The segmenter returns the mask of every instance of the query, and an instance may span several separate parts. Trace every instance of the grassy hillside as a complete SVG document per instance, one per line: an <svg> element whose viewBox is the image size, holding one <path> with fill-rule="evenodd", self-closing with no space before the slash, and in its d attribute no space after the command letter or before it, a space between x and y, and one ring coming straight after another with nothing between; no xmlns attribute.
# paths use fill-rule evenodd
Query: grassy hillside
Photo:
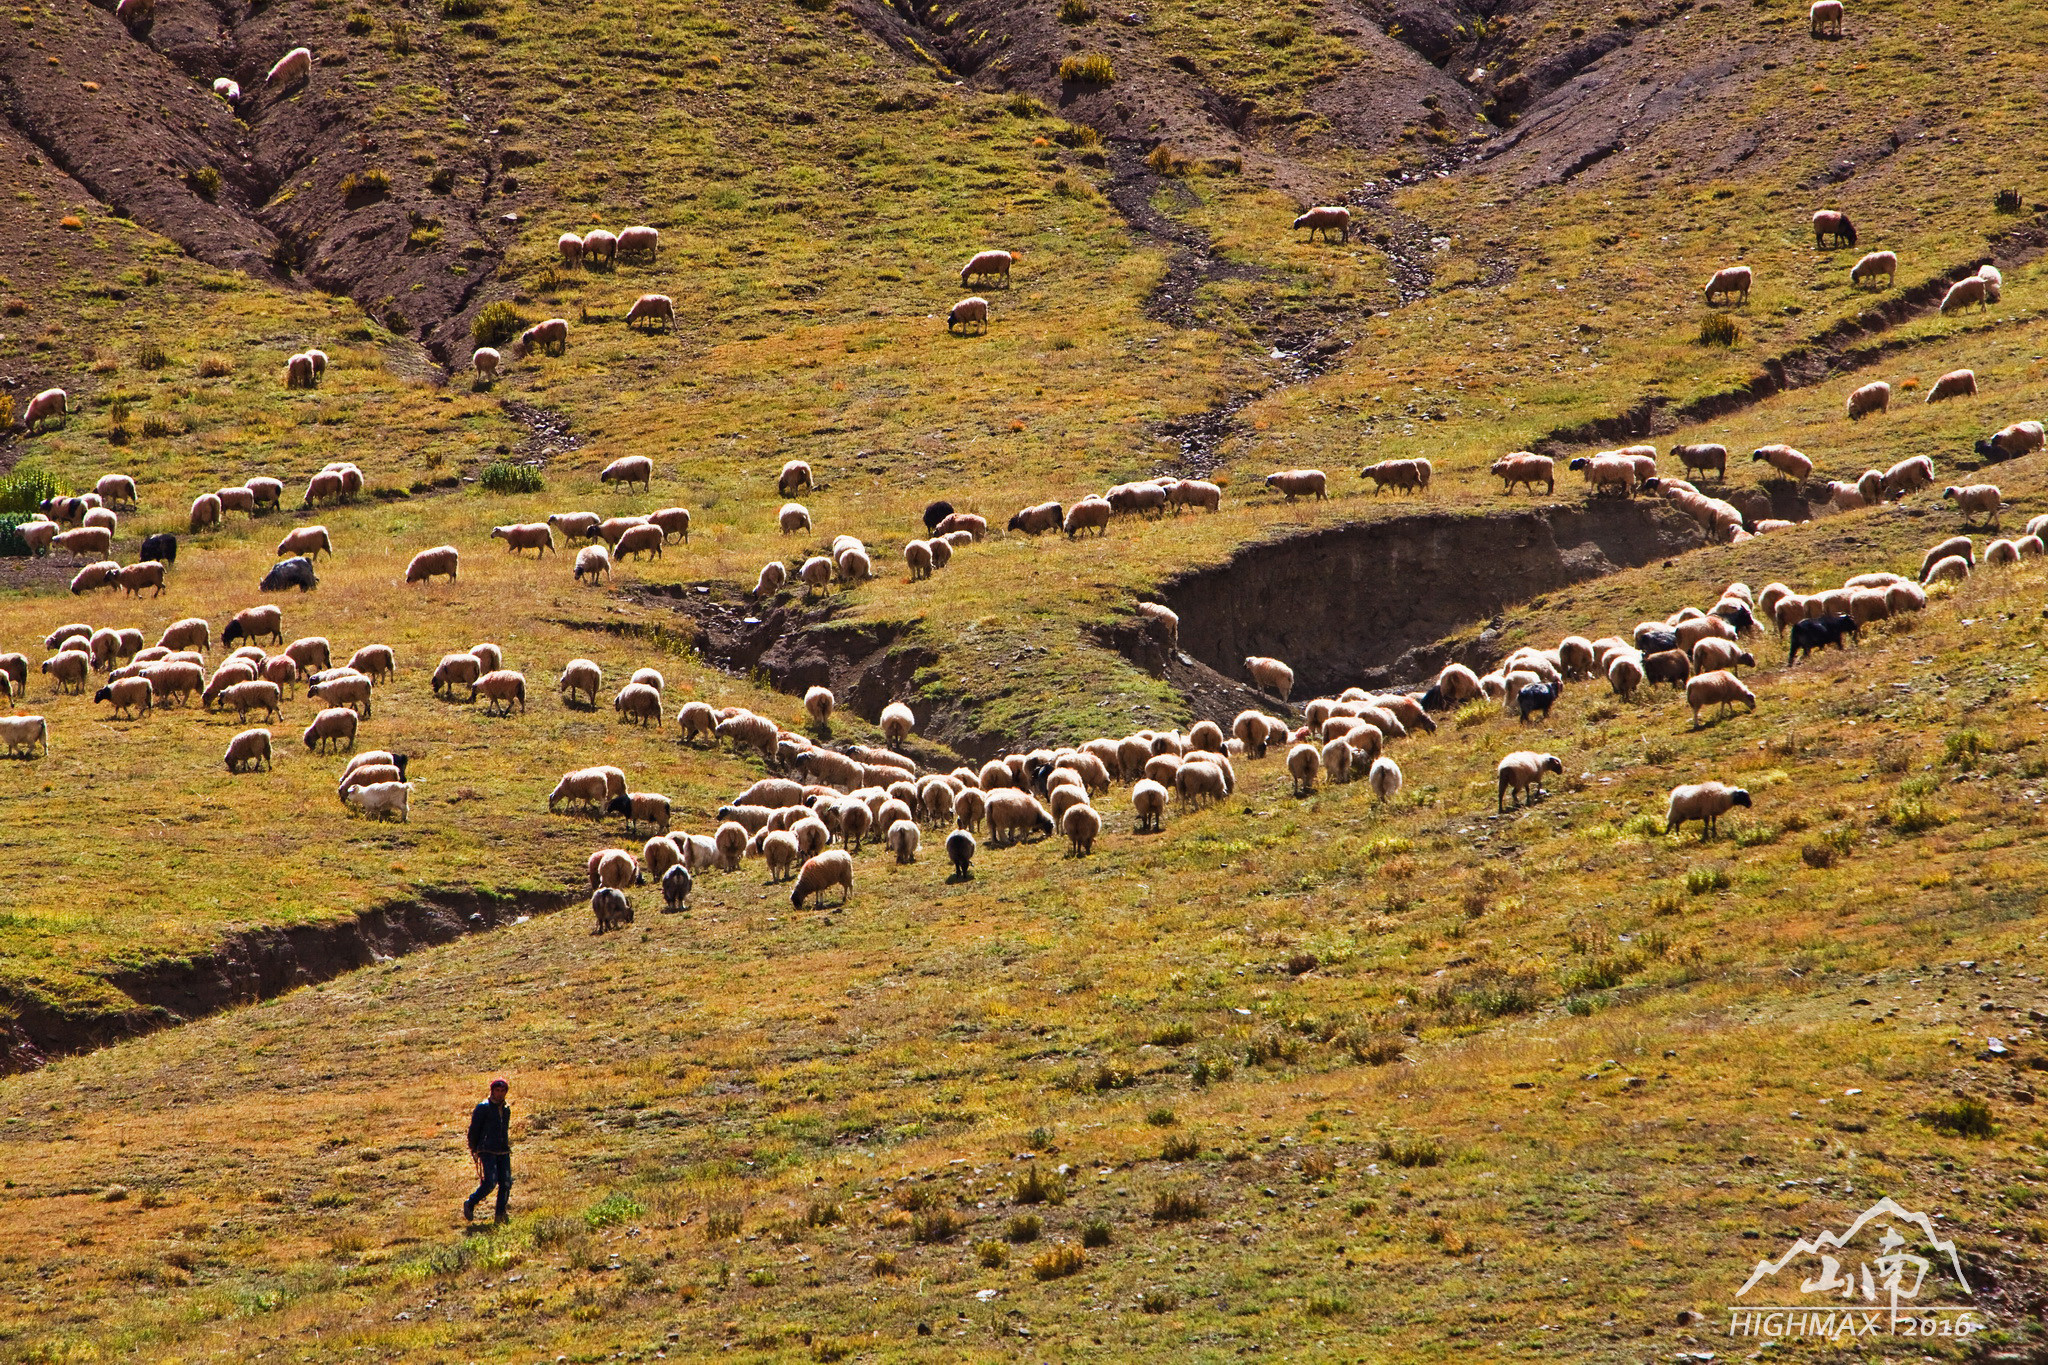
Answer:
<svg viewBox="0 0 2048 1365"><path fill-rule="evenodd" d="M1927 454L1935 489L1528 598L1478 622L1430 577L1328 585L1392 601L1475 653L1627 631L1738 580L1816 589L1869 569L1907 572L1960 522L1941 485L1996 480L2008 535L2048 508L2042 455L1979 470L1973 442L2048 405L2036 173L2048 150L2027 64L2048 26L2027 4L1853 5L1843 41L1811 40L1797 5L1239 6L597 5L481 0L211 11L162 0L152 26L89 7L23 6L1 62L1 407L62 384L71 415L0 439L0 473L41 470L74 492L117 470L142 486L114 553L177 530L181 552L161 598L68 595L72 559L0 559L0 652L24 651L53 747L0 782L0 1022L17 1068L45 1061L25 1043L117 1037L239 998L310 929L480 904L516 923L0 1080L0 1359L1063 1359L1703 1358L1751 1264L1887 1195L1946 1216L1996 1331L1929 1357L2042 1352L2041 906L2042 562L1936 589L1927 611L1789 669L1775 637L1756 641L1758 710L1694 726L1679 699L1575 684L1541 725L1471 708L1394 747L1407 785L1387 804L1356 784L1295 796L1279 756L1243 764L1233 799L1137 836L1122 787L1091 857L1050 842L983 851L972 881L948 882L937 830L908 867L863 851L846 908L795 913L758 863L701 880L692 909L593 939L581 904L584 858L627 833L544 809L564 769L615 762L701 834L761 761L676 740L682 700L747 705L801 729L800 699L697 654L695 608L772 618L838 671L834 741L871 741L882 698L914 704L923 762L1188 722L1191 661L1159 677L1098 642L1179 576L1309 532L1583 500L1504 495L1484 470L1503 451L1723 441L1737 501L1770 492L1748 450L1786 440L1827 480ZM241 721L192 709L121 721L35 672L54 627L210 621L277 599L287 634L399 652L359 742L412 755L412 820L367 825L333 797L341 760L297 743L313 704L287 699L272 772L229 777L219 755ZM1102 539L995 535L914 584L900 556L933 498L989 517L1166 471L1224 484L1219 513L1117 521ZM692 537L594 587L487 538L499 523L690 507ZM509 1228L460 1230L462 1112L493 1072L513 1076L519 1181ZM336 459L363 466L362 499L186 532L193 496L264 473L291 490ZM485 639L528 676L530 707L504 719L430 693L434 661ZM764 561L797 564L845 532L867 541L881 574L818 600L744 598ZM488 305L571 322L569 348L472 380L473 325ZM984 336L946 330L963 260L992 245L1021 252ZM1753 792L1714 841L1662 830L1666 791L1715 776ZM557 235L645 221L662 229L656 260L566 269ZM311 595L258 593L279 536L318 522L336 542ZM1502 753L1551 750L1565 772L1532 810L1485 811ZM608 696L639 666L667 676L662 730L620 725ZM782 535L774 473L792 457L817 470L810 534ZM1426 494L1374 497L1358 466L1413 454L1436 462ZM1987 259L2005 271L2000 303L1942 318L1940 290ZM596 711L564 706L552 680L581 655L608 680ZM1328 201L1353 208L1348 242L1307 242L1285 224ZM1297 464L1331 472L1328 501L1285 502L1262 479ZM1738 259L1758 272L1748 303L1709 311L1699 289ZM264 89L268 63L298 41L319 54L306 88ZM404 586L412 553L459 545L459 582ZM604 488L597 471L627 453L657 462L647 494ZM1817 250L1808 222L1824 206L1856 218L1858 246ZM283 388L285 357L316 345L332 359L317 391ZM1876 377L1894 384L1893 411L1851 425L1845 395ZM500 460L534 467L543 492L492 494L477 476ZM1850 265L1875 248L1901 255L1893 285L1852 288ZM643 292L674 297L673 332L623 325ZM1925 405L1935 376L1974 368L1978 397ZM221 73L250 96L234 111L205 92ZM1348 639L1331 657L1397 656Z"/></svg>

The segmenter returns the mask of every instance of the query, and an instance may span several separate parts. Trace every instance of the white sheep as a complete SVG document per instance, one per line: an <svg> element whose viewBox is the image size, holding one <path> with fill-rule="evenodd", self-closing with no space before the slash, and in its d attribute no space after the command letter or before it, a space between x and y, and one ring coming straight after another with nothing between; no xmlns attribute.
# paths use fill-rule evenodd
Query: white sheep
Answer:
<svg viewBox="0 0 2048 1365"><path fill-rule="evenodd" d="M966 287L971 279L978 277L985 279L1000 278L1008 287L1013 262L1020 253L1001 250L985 250L977 253L963 266L959 274L959 281L962 287Z"/></svg>
<svg viewBox="0 0 2048 1365"><path fill-rule="evenodd" d="M1318 501L1327 497L1327 474L1319 469L1293 469L1273 472L1265 480L1266 486L1284 494L1287 501L1293 501L1299 496L1312 494Z"/></svg>
<svg viewBox="0 0 2048 1365"><path fill-rule="evenodd" d="M1847 397L1846 410L1848 419L1853 421L1870 414L1888 410L1892 392L1890 384L1883 381L1875 381L1853 390ZM1830 485L1838 489L1842 485Z"/></svg>
<svg viewBox="0 0 2048 1365"><path fill-rule="evenodd" d="M1762 460L1796 481L1803 481L1811 476L1813 465L1811 458L1791 446L1781 443L1775 443L1756 448L1753 452L1752 461Z"/></svg>
<svg viewBox="0 0 2048 1365"><path fill-rule="evenodd" d="M921 832L916 822L908 818L898 818L889 822L885 831L883 841L885 847L894 855L898 865L914 864L921 843Z"/></svg>
<svg viewBox="0 0 2048 1365"><path fill-rule="evenodd" d="M1926 402L1930 404L1961 396L1975 396L1977 392L1976 374L1971 369L1958 369L1944 374L1938 378L1927 394Z"/></svg>
<svg viewBox="0 0 2048 1365"><path fill-rule="evenodd" d="M1401 769L1390 757L1379 757L1374 760L1367 774L1367 781L1376 798L1382 802L1390 801L1401 791L1404 781Z"/></svg>
<svg viewBox="0 0 2048 1365"><path fill-rule="evenodd" d="M947 325L950 334L957 325L964 333L969 324L979 323L985 332L989 322L989 303L984 297L970 296L957 301L948 312Z"/></svg>
<svg viewBox="0 0 2048 1365"><path fill-rule="evenodd" d="M36 746L40 742L45 758L50 755L49 732L46 719L38 715L0 716L0 742L4 742L8 754L25 753L32 757Z"/></svg>
<svg viewBox="0 0 2048 1365"><path fill-rule="evenodd" d="M1717 780L1702 783L1681 785L1673 788L1668 797L1666 834L1675 833L1685 822L1697 820L1703 824L1703 839L1711 840L1716 833L1718 818L1732 807L1752 808L1750 793L1740 788L1731 788Z"/></svg>
<svg viewBox="0 0 2048 1365"><path fill-rule="evenodd" d="M1295 679L1293 670L1283 661L1265 656L1246 656L1242 663L1255 686L1276 693L1282 701L1286 700L1291 692Z"/></svg>
<svg viewBox="0 0 2048 1365"><path fill-rule="evenodd" d="M648 225L633 225L623 229L617 234L615 250L618 256L637 255L644 252L651 263L658 257L659 229Z"/></svg>
<svg viewBox="0 0 2048 1365"><path fill-rule="evenodd" d="M1840 37L1844 10L1843 0L1814 0L1809 12L1810 36L1816 37L1829 36Z"/></svg>
<svg viewBox="0 0 2048 1365"><path fill-rule="evenodd" d="M1731 672L1723 669L1692 676L1686 683L1686 702L1692 711L1694 729L1699 727L1701 709L1718 704L1722 716L1729 715L1732 704L1741 703L1752 713L1756 706L1755 694Z"/></svg>
<svg viewBox="0 0 2048 1365"><path fill-rule="evenodd" d="M897 748L915 731L917 723L915 716L910 707L901 702L891 702L882 710L878 723L890 747Z"/></svg>
<svg viewBox="0 0 2048 1365"><path fill-rule="evenodd" d="M1705 289L1705 300L1711 307L1717 295L1727 298L1738 295L1743 303L1747 303L1753 280L1753 271L1744 264L1720 269L1713 275Z"/></svg>
<svg viewBox="0 0 2048 1365"><path fill-rule="evenodd" d="M266 84L271 86L309 80L312 66L312 55L309 48L300 46L290 50L275 63L266 77Z"/></svg>
<svg viewBox="0 0 2048 1365"><path fill-rule="evenodd" d="M850 895L852 880L852 858L846 851L835 849L820 853L807 859L801 867L791 894L791 905L798 910L803 909L805 900L816 896L822 906L824 892L835 886L842 888L840 904L844 905Z"/></svg>
<svg viewBox="0 0 2048 1365"><path fill-rule="evenodd" d="M1293 230L1309 229L1309 241L1314 241L1318 232L1322 233L1324 240L1328 241L1328 233L1333 230L1339 232L1339 241L1348 241L1348 234L1351 218L1348 208L1339 205L1313 206L1292 221Z"/></svg>
<svg viewBox="0 0 2048 1365"><path fill-rule="evenodd" d="M783 534L791 534L812 529L813 523L808 509L799 503L792 501L784 504L778 514L778 523Z"/></svg>
<svg viewBox="0 0 2048 1365"><path fill-rule="evenodd" d="M836 705L836 699L830 690L822 686L813 686L807 689L804 698L804 708L815 726L823 730L829 730L830 717Z"/></svg>
<svg viewBox="0 0 2048 1365"><path fill-rule="evenodd" d="M1953 500L1965 517L1982 516L1986 518L1986 525L1993 528L1998 526L2002 499L2001 490L1996 486L1989 483L1963 486L1950 486L1943 491L1942 498L1946 501Z"/></svg>
<svg viewBox="0 0 2048 1365"><path fill-rule="evenodd" d="M646 321L651 327L654 322L660 322L665 330L673 330L675 315L674 303L670 296L662 294L646 294L639 297L631 306L626 318L626 325L630 328L637 322Z"/></svg>
<svg viewBox="0 0 2048 1365"><path fill-rule="evenodd" d="M459 550L453 545L442 545L417 553L409 563L405 577L406 584L425 582L438 575L444 576L451 582L457 581L459 566Z"/></svg>
<svg viewBox="0 0 2048 1365"><path fill-rule="evenodd" d="M1555 493L1555 462L1552 457L1521 451L1508 454L1495 461L1490 467L1490 474L1504 480L1503 494L1510 493L1517 483L1524 484L1533 495L1535 482L1542 481L1546 486L1546 494Z"/></svg>
<svg viewBox="0 0 2048 1365"><path fill-rule="evenodd" d="M1514 792L1520 805L1528 805L1537 797L1544 795L1542 784L1543 774L1547 772L1563 773L1562 761L1552 754L1518 750L1504 757L1497 766L1497 812L1505 812L1505 797L1510 790Z"/></svg>
<svg viewBox="0 0 2048 1365"><path fill-rule="evenodd" d="M348 748L353 750L357 731L358 717L355 711L347 707L335 707L321 710L302 734L303 743L308 750L317 752L331 745L340 745L345 741Z"/></svg>
<svg viewBox="0 0 2048 1365"><path fill-rule="evenodd" d="M272 757L271 736L269 730L261 728L242 730L232 738L225 752L224 760L227 771L232 774L252 771L259 761L265 770L270 770Z"/></svg>
<svg viewBox="0 0 2048 1365"><path fill-rule="evenodd" d="M1956 282L1946 292L1940 304L1939 312L1943 315L1958 311L1971 304L1977 304L1982 310L1997 298L1997 290L1992 284L1981 276L1973 275Z"/></svg>

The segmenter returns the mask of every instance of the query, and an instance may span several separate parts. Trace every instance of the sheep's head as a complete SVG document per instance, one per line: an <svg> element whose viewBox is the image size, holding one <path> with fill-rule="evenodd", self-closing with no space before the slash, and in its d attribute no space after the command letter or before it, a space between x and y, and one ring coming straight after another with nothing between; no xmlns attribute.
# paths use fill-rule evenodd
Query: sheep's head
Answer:
<svg viewBox="0 0 2048 1365"><path fill-rule="evenodd" d="M1545 754L1538 771L1546 771L1555 772L1561 775L1563 771L1563 766L1561 761L1557 756Z"/></svg>
<svg viewBox="0 0 2048 1365"><path fill-rule="evenodd" d="M1730 793L1730 798L1733 805L1748 808L1752 807L1751 795L1744 789L1735 789Z"/></svg>
<svg viewBox="0 0 2048 1365"><path fill-rule="evenodd" d="M631 815L631 806L628 798L622 795L611 800L604 809L606 814Z"/></svg>

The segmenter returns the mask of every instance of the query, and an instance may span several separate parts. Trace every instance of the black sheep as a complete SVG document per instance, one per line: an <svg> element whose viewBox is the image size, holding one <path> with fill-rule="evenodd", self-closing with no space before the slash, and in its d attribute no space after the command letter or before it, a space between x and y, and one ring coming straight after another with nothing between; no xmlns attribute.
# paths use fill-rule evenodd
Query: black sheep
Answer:
<svg viewBox="0 0 2048 1365"><path fill-rule="evenodd" d="M138 557L141 561L158 560L167 565L174 564L177 556L178 541L175 534L167 533L159 533L147 537L143 540Z"/></svg>
<svg viewBox="0 0 2048 1365"><path fill-rule="evenodd" d="M300 555L278 562L264 577L259 586L259 591L267 592L280 591L289 587L296 587L303 593L317 586L318 580L311 560Z"/></svg>
<svg viewBox="0 0 2048 1365"><path fill-rule="evenodd" d="M1540 682L1523 686L1517 696L1521 722L1526 723L1532 714L1540 711L1545 719L1549 718L1551 710L1561 691L1561 684Z"/></svg>
<svg viewBox="0 0 2048 1365"><path fill-rule="evenodd" d="M1638 652L1648 655L1677 649L1679 644L1676 628L1646 624L1637 627L1634 633L1633 642Z"/></svg>
<svg viewBox="0 0 2048 1365"><path fill-rule="evenodd" d="M954 513L955 509L949 501L939 500L929 503L923 514L923 522L928 534L932 533L943 520Z"/></svg>
<svg viewBox="0 0 2048 1365"><path fill-rule="evenodd" d="M1838 614L1802 620L1791 627L1788 667L1813 650L1832 645L1838 649L1846 648L1842 642L1844 635L1860 635L1860 627L1850 616Z"/></svg>
<svg viewBox="0 0 2048 1365"><path fill-rule="evenodd" d="M1682 650L1671 648L1643 656L1644 679L1651 684L1669 683L1675 691L1691 678L1693 672L1689 656Z"/></svg>
<svg viewBox="0 0 2048 1365"><path fill-rule="evenodd" d="M946 852L955 867L955 880L967 880L972 878L970 866L977 847L975 837L967 830L954 830L946 840Z"/></svg>

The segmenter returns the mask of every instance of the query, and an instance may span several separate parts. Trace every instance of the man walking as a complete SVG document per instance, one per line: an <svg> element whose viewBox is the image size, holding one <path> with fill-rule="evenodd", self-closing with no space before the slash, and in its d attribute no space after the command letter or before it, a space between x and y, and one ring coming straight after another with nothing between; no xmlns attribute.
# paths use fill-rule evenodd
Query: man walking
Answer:
<svg viewBox="0 0 2048 1365"><path fill-rule="evenodd" d="M462 1204L465 1221L471 1221L477 1204L496 1188L495 1222L507 1221L509 1194L512 1181L509 1135L510 1110L507 1101L510 1083L501 1077L491 1081L488 1099L478 1103L473 1110L468 1131L468 1147L480 1174L480 1185Z"/></svg>

